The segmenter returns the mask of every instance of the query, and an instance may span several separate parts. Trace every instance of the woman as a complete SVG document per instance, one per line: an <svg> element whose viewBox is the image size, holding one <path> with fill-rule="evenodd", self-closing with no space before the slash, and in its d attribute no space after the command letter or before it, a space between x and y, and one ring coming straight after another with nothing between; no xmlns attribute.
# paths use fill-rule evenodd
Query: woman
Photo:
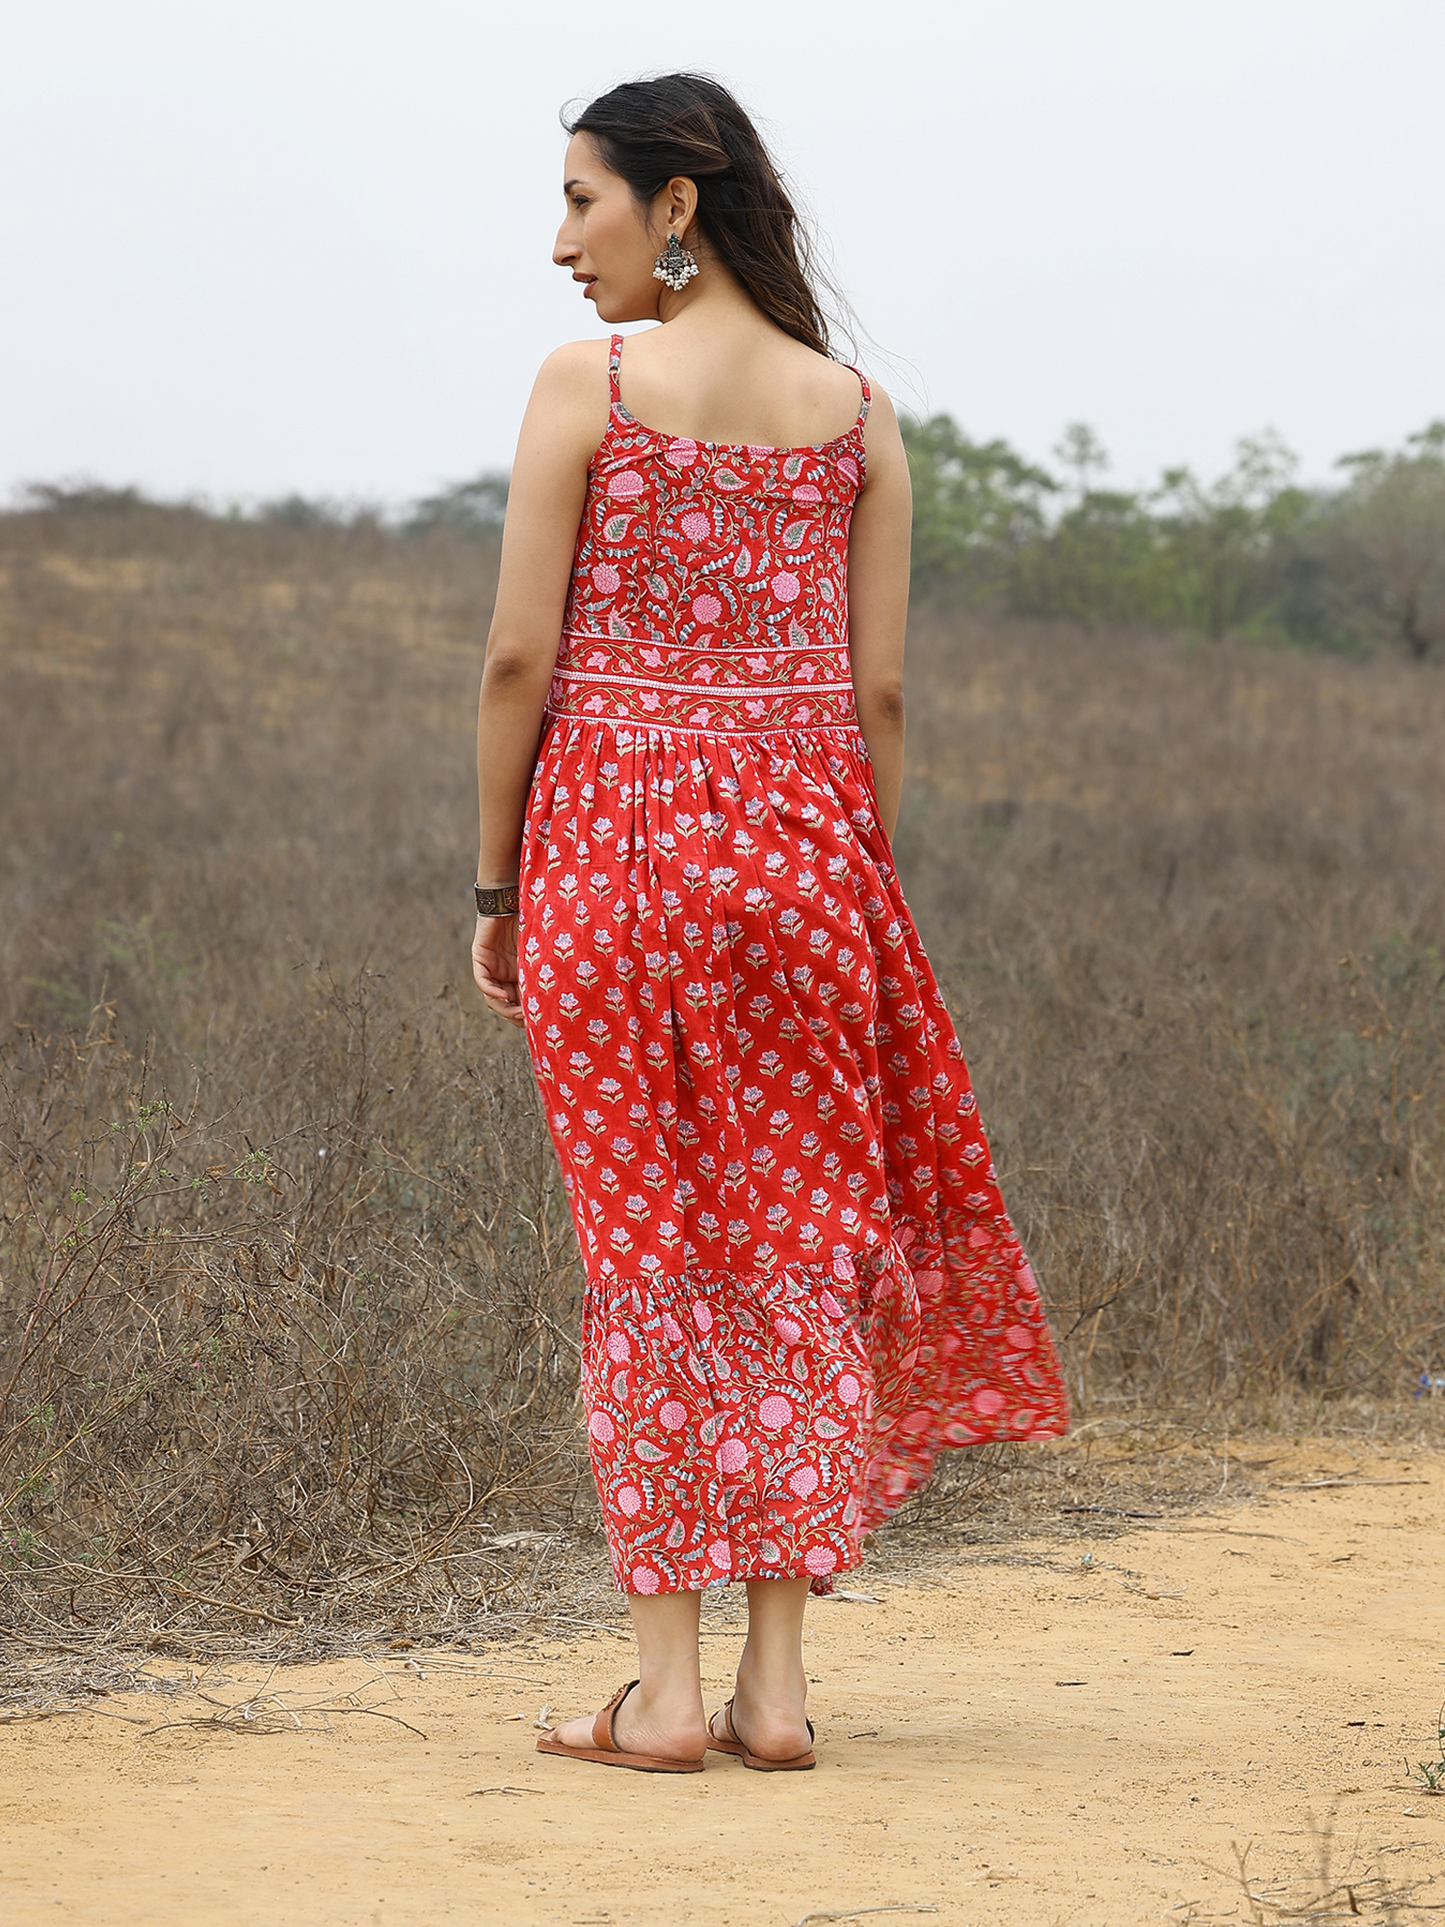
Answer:
<svg viewBox="0 0 1445 1927"><path fill-rule="evenodd" d="M675 75L614 88L572 122L565 166L566 214L553 253L606 323L657 319L655 330L560 348L542 365L520 435L478 721L481 834L474 972L490 1009L525 1029L586 1264L582 1388L609 1549L639 1640L640 1681L538 1741L543 1751L651 1771L700 1771L709 1747L770 1771L814 1766L800 1638L807 1592L857 1561L861 1537L926 1479L943 1447L1059 1434L1066 1401L1035 1287L998 1190L959 1046L891 865L903 754L902 666L911 527L908 467L892 405L857 372L832 360L785 189L746 113L715 81ZM745 1581L750 1623L732 1700L706 1722L698 1678L700 1588Z"/></svg>

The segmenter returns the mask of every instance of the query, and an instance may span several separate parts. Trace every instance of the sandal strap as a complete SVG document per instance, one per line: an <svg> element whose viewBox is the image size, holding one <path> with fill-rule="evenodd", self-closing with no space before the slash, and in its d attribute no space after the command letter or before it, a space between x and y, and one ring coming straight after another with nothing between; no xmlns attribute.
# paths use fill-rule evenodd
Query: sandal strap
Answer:
<svg viewBox="0 0 1445 1927"><path fill-rule="evenodd" d="M613 1715L624 1699L641 1682L633 1680L620 1687L595 1717L593 1727L593 1745L600 1750L616 1753L625 1752L616 1742L613 1733Z"/></svg>

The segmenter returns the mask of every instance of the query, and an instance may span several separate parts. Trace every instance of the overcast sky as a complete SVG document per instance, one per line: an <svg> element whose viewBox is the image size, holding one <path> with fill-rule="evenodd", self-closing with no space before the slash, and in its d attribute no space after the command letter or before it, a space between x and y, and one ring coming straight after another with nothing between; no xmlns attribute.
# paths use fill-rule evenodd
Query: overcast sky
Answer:
<svg viewBox="0 0 1445 1927"><path fill-rule="evenodd" d="M1128 486L1179 460L1216 474L1239 435L1272 424L1321 478L1341 451L1396 441L1445 411L1444 4L1423 0L723 0L704 9L662 0L512 0L0 0L0 485L78 475L225 500L300 491L393 502L507 464L535 366L558 341L596 332L596 317L549 255L561 209L561 104L641 72L693 65L722 77L760 117L869 333L866 362L914 410L943 411L1044 461L1067 420L1093 423Z"/></svg>

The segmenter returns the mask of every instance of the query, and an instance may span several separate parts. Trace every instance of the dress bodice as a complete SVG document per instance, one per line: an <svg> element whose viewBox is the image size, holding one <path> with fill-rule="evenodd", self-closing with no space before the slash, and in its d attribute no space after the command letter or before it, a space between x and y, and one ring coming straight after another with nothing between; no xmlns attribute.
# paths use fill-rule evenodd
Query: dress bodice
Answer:
<svg viewBox="0 0 1445 1927"><path fill-rule="evenodd" d="M612 337L609 361L611 402L606 433L592 460L548 711L663 728L727 733L857 726L848 655L847 569L850 520L865 473L864 427L871 397L864 379L859 414L850 430L826 443L788 448L712 443L667 435L640 424L621 403L618 381L622 336Z"/></svg>

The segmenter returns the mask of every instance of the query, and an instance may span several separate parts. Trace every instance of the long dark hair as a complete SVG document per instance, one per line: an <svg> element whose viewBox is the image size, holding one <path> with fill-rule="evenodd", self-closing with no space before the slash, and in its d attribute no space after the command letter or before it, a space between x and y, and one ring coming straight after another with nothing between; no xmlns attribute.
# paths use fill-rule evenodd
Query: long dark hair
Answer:
<svg viewBox="0 0 1445 1927"><path fill-rule="evenodd" d="M676 73L619 84L563 124L569 134L585 132L595 140L607 167L627 181L637 202L645 208L672 177L692 178L698 190L697 219L712 249L765 314L789 335L826 356L829 352L828 324L818 296L808 240L779 171L746 111L727 88L705 75Z"/></svg>

